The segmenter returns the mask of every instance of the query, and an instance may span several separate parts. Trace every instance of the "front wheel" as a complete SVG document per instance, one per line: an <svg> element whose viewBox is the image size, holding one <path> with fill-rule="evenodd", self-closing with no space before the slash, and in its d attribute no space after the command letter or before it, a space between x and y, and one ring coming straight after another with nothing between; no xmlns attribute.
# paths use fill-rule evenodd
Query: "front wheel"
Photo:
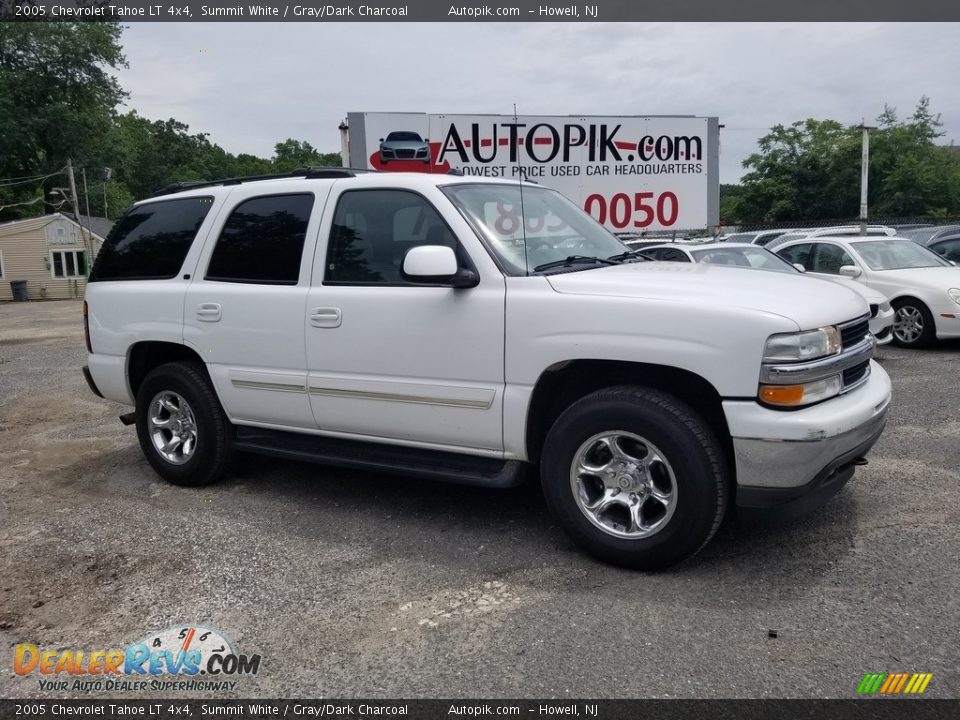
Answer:
<svg viewBox="0 0 960 720"><path fill-rule="evenodd" d="M900 346L908 348L918 348L929 347L934 341L936 337L936 331L932 315L924 303L910 298L895 301L893 305L895 312L893 328L893 341Z"/></svg>
<svg viewBox="0 0 960 720"><path fill-rule="evenodd" d="M610 563L643 570L661 569L682 561L702 548L718 529L728 504L729 490L724 454L714 433L693 409L670 395L647 388L625 386L601 390L584 397L562 413L547 435L541 460L541 478L546 501L555 518L576 543L595 556Z"/></svg>
<svg viewBox="0 0 960 720"><path fill-rule="evenodd" d="M212 483L221 476L229 464L232 454L233 428L224 413L203 366L198 363L176 362L162 365L150 372L142 383L137 394L136 423L138 438L145 457L157 473L173 484L185 486L200 486Z"/></svg>

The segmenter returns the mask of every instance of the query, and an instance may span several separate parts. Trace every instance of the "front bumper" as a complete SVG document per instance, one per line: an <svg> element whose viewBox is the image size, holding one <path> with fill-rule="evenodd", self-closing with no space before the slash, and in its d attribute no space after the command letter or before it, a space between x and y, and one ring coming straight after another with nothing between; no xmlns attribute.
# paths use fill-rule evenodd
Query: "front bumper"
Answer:
<svg viewBox="0 0 960 720"><path fill-rule="evenodd" d="M891 383L886 373L875 361L871 361L871 372L868 381L854 391L811 407L793 411L772 410L752 401L725 401L723 405L733 442L737 479L737 505L749 507L768 507L780 505L829 489L835 492L853 473L853 467L874 445L885 426L891 393Z"/></svg>
<svg viewBox="0 0 960 720"><path fill-rule="evenodd" d="M869 328L875 339L877 345L886 345L892 341L892 329L895 313L890 306L885 310L880 310L877 315L870 319L869 324Z"/></svg>

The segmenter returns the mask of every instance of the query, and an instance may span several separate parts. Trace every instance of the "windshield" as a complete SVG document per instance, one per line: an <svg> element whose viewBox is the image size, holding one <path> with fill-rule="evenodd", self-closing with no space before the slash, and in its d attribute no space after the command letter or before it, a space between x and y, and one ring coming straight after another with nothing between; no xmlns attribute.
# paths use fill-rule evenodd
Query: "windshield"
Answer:
<svg viewBox="0 0 960 720"><path fill-rule="evenodd" d="M747 247L743 248L726 248L695 250L691 251L695 261L710 264L744 267L782 272L799 272L796 268L776 255L760 247Z"/></svg>
<svg viewBox="0 0 960 720"><path fill-rule="evenodd" d="M391 132L386 139L388 141L405 141L422 142L422 139L419 134L412 132L398 131L400 132Z"/></svg>
<svg viewBox="0 0 960 720"><path fill-rule="evenodd" d="M947 262L928 249L912 241L904 239L852 242L851 244L871 270L891 270L928 267L951 266Z"/></svg>
<svg viewBox="0 0 960 720"><path fill-rule="evenodd" d="M528 274L536 268L572 257L604 259L630 250L601 225L558 192L537 186L523 185L521 203L521 187L517 185L479 184L455 184L442 188L445 194L485 240L487 245L497 256L505 270L511 274ZM577 270L599 267L601 263L576 265Z"/></svg>

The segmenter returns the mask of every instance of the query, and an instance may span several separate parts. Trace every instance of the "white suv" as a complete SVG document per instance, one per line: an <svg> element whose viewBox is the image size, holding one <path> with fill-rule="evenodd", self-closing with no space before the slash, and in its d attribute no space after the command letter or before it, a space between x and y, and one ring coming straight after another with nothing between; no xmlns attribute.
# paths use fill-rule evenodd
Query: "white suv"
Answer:
<svg viewBox="0 0 960 720"><path fill-rule="evenodd" d="M135 424L144 455L159 474L177 485L202 485L219 478L236 450L497 487L518 483L527 467L538 467L549 509L577 543L606 561L647 569L669 566L693 554L713 536L731 502L750 507L814 503L830 496L849 479L884 427L890 395L890 379L871 359L874 347L864 299L836 283L706 265L646 263L562 195L539 186L455 176L309 169L276 179L233 180L173 189L134 205L117 223L96 262L86 292L89 364L84 370L93 392L136 408L121 419Z"/></svg>

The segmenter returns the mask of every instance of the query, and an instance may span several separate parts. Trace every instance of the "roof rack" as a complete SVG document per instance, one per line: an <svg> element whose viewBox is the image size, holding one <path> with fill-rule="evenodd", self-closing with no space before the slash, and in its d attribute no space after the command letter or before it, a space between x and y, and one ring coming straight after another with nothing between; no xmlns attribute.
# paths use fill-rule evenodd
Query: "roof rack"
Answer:
<svg viewBox="0 0 960 720"><path fill-rule="evenodd" d="M191 189L216 186L238 185L248 182L294 178L321 179L353 177L358 173L378 172L372 169L320 166L310 166L296 169L285 173L270 174L227 178L209 181L178 181L159 188L152 193L149 198L172 194Z"/></svg>

